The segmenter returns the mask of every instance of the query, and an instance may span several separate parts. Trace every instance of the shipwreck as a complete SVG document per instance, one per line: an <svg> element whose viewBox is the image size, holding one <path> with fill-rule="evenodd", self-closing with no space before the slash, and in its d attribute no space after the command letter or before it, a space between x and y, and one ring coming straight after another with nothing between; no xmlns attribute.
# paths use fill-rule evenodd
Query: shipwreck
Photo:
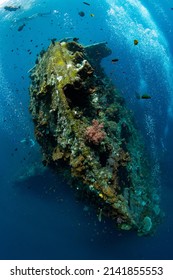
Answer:
<svg viewBox="0 0 173 280"><path fill-rule="evenodd" d="M126 106L125 101L105 73L100 64L102 59L112 53L105 42L89 46L85 46L73 41L62 40L58 42L53 41L47 50L41 52L30 74L31 81L30 90L30 108L35 128L35 137L41 147L43 158L43 164L52 168L57 172L62 171L66 177L71 178L71 183L75 182L74 187L84 193L87 198L92 200L98 212L103 216L111 217L119 229L126 230L136 230L139 235L152 234L160 220L159 198L151 178L150 168L141 141L139 133L135 127L132 114Z"/></svg>

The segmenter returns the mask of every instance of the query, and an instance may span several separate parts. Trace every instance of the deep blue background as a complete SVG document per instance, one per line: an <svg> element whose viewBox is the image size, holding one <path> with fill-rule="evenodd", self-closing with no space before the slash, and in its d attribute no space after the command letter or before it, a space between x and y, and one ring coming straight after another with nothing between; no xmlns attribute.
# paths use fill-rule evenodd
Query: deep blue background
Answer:
<svg viewBox="0 0 173 280"><path fill-rule="evenodd" d="M173 118L172 108L173 100L172 93L173 89L172 78L173 69L172 58L173 47L172 43L173 23L172 18L171 1L165 0L161 6L148 0L143 1L133 0L129 1L117 0L115 5L113 0L90 2L91 6L84 5L81 1L61 0L39 1L18 1L22 5L22 9L15 12L5 12L1 4L0 15L0 134L1 139L0 152L1 157L0 180L0 259L173 259L173 239L172 206L173 184L172 179L173 169L172 165L173 157ZM86 45L106 40L113 54L102 62L106 72L111 78L126 100L128 107L134 111L137 126L143 135L153 163L153 177L161 194L161 204L165 214L164 220L153 237L138 237L132 232L117 232L111 221L105 221L99 222L95 212L90 205L80 201L77 196L67 183L62 180L61 175L55 175L50 170L41 171L41 154L38 146L31 147L30 139L34 139L32 120L28 110L29 98L28 90L29 84L29 77L28 70L33 67L37 54L43 49L48 47L51 38L61 39L65 37L80 37L80 42ZM135 92L142 93L146 92L152 96L151 100L137 100ZM22 18L49 11L51 15L43 16L37 16L29 21ZM25 176L34 167L36 171L33 175L21 181L21 176ZM119 63L112 65L111 58L119 57ZM134 38L139 40L138 47L133 44ZM23 30L19 32L17 28L25 23ZM86 12L84 17L78 16L80 11ZM23 138L28 140L22 143Z"/></svg>

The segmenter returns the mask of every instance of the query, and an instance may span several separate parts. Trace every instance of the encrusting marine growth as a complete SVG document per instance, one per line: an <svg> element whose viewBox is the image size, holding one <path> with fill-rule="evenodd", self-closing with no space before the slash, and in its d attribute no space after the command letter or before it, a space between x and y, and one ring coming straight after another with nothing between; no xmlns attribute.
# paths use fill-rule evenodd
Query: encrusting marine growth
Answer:
<svg viewBox="0 0 173 280"><path fill-rule="evenodd" d="M141 145L141 139L134 127L130 110L126 108L124 100L119 94L100 66L101 59L112 54L104 42L85 47L73 41L62 40L59 42L52 42L47 51L42 51L36 62L35 66L30 72L31 81L30 92L30 109L35 127L35 137L42 148L43 164L52 168L57 171L62 170L67 177L71 176L71 181L76 183L74 187L84 193L87 198L92 200L101 216L107 216L112 218L120 229L127 230L136 229L140 235L152 234L160 220L159 198L154 187L151 182L151 173Z"/></svg>

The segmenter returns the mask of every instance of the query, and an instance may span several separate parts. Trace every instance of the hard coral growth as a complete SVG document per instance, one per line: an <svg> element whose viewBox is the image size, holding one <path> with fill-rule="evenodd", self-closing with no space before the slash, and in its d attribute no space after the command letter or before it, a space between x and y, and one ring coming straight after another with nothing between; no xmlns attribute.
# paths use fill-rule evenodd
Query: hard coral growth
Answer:
<svg viewBox="0 0 173 280"><path fill-rule="evenodd" d="M85 47L75 42L64 40L53 42L46 52L42 52L31 72L30 101L30 109L35 127L35 136L42 149L44 165L49 166L58 172L62 171L69 180L71 176L71 183L75 182L76 190L81 192L88 199L93 202L99 213L100 221L102 216L111 217L121 230L136 229L140 235L149 234L153 232L160 219L159 201L153 197L158 197L151 177L151 170L148 165L144 152L141 148L141 140L134 126L130 112L125 106L124 100L118 93L100 66L101 59L111 53L105 43L97 44Z"/></svg>

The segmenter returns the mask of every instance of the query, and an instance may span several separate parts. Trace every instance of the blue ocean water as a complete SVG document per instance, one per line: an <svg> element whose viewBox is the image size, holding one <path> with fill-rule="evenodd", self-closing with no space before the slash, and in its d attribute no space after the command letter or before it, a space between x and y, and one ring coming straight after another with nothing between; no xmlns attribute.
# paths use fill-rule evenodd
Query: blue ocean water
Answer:
<svg viewBox="0 0 173 280"><path fill-rule="evenodd" d="M149 0L104 0L88 0L89 6L78 0L47 0L9 1L1 0L0 5L0 135L1 142L0 149L1 153L0 184L0 259L173 259L173 245L172 238L173 234L172 211L173 184L172 180L173 168L173 76L173 47L172 43L173 25L173 12L170 0L166 0L162 3L153 3ZM49 46L52 38L61 39L65 37L77 37L83 45L106 41L113 54L103 60L102 64L107 74L125 98L127 105L134 113L137 126L143 136L153 164L152 174L161 196L161 206L165 213L165 217L154 236L146 237L138 237L134 232L121 232L116 230L112 222L107 220L99 221L97 216L92 207L85 202L80 201L74 192L62 178L61 174L55 174L41 166L41 151L34 139L34 130L30 114L28 109L29 97L28 89L30 80L28 71L33 67L38 53ZM140 100L136 99L136 93L148 93L153 97L149 100ZM4 5L22 6L16 12L4 11ZM110 60L115 57L119 57L119 63L113 65ZM85 13L84 18L79 15L80 11ZM139 41L138 45L134 46L134 39ZM24 24L22 31L17 31Z"/></svg>

